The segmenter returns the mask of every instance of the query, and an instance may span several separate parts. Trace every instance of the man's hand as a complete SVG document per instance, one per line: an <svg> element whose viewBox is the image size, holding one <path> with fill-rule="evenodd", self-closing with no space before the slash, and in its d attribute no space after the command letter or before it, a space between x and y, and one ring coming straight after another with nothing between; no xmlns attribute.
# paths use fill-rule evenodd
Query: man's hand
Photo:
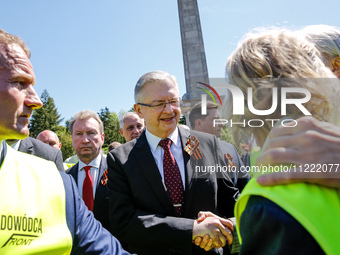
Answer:
<svg viewBox="0 0 340 255"><path fill-rule="evenodd" d="M287 127L279 126L270 132L270 140L265 152L257 159L257 165L264 165L282 163L289 163L296 164L296 169L292 169L288 172L273 173L264 175L257 178L257 182L262 185L275 185L302 182L308 182L336 188L340 188L340 161L339 157L340 153L340 127L334 125L330 123L319 121L312 117L302 117L297 120L298 125L294 128L295 122L288 123L291 127ZM318 167L321 171L316 171Z"/></svg>
<svg viewBox="0 0 340 255"><path fill-rule="evenodd" d="M194 243L202 248L207 251L214 247L217 248L224 247L227 241L231 244L233 239L232 236L233 226L231 221L222 218L210 212L200 212L198 215L198 219L194 222L193 241Z"/></svg>

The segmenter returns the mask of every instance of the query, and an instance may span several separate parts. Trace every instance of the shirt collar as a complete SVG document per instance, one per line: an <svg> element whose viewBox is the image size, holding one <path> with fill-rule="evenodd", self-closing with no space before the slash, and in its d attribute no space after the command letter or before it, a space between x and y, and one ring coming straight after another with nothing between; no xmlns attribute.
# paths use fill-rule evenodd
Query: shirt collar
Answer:
<svg viewBox="0 0 340 255"><path fill-rule="evenodd" d="M99 169L101 161L101 153L99 153L97 157L91 161L88 165L83 162L79 159L79 163L78 168L79 171L83 169L84 166L89 166L94 167Z"/></svg>
<svg viewBox="0 0 340 255"><path fill-rule="evenodd" d="M14 150L18 151L21 141L22 140L17 140L16 142L10 145Z"/></svg>
<svg viewBox="0 0 340 255"><path fill-rule="evenodd" d="M155 152L159 143L162 138L160 138L156 136L149 132L147 128L144 129L146 129L145 134L151 150L153 151L151 152ZM177 126L173 133L170 134L167 138L171 139L173 143L174 146L179 147L181 146L179 136L178 128Z"/></svg>

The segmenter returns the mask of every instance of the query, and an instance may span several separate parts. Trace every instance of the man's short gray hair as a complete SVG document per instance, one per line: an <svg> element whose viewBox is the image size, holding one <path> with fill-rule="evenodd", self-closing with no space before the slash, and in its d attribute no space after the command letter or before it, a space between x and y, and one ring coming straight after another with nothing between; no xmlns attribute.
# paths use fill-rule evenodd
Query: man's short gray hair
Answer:
<svg viewBox="0 0 340 255"><path fill-rule="evenodd" d="M144 85L153 82L159 82L161 81L172 82L176 87L178 91L178 84L176 79L175 76L169 74L169 73L162 71L153 71L147 73L140 77L136 84L134 92L134 95L135 103L139 103L143 101L144 98L142 98L142 93L140 93Z"/></svg>
<svg viewBox="0 0 340 255"><path fill-rule="evenodd" d="M101 133L102 135L104 132L104 127L103 123L100 118L98 114L95 112L91 110L83 110L81 111L76 113L73 117L69 125L69 128L72 136L73 130L73 126L76 120L86 120L84 119L94 118L99 124L99 130Z"/></svg>
<svg viewBox="0 0 340 255"><path fill-rule="evenodd" d="M119 122L120 126L120 128L124 129L123 128L124 126L124 122L125 118L132 116L134 116L138 118L138 119L140 118L137 113L133 112L129 112L125 113L122 117Z"/></svg>

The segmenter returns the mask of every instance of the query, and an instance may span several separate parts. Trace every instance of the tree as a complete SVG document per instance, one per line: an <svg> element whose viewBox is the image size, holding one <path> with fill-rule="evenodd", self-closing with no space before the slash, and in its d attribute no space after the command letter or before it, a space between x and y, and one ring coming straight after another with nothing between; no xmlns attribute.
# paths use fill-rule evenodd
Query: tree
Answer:
<svg viewBox="0 0 340 255"><path fill-rule="evenodd" d="M179 120L178 124L182 125L186 125L186 117L183 115L182 114Z"/></svg>
<svg viewBox="0 0 340 255"><path fill-rule="evenodd" d="M35 137L42 131L47 129L56 132L62 128L59 124L63 120L58 112L54 102L54 100L49 94L46 89L42 92L41 99L44 105L41 109L37 109L33 111L33 114L30 121L29 127L30 131L30 135L31 137Z"/></svg>
<svg viewBox="0 0 340 255"><path fill-rule="evenodd" d="M106 106L105 108L100 110L100 113L98 113L103 123L104 127L105 140L104 141L103 148L106 148L111 142L116 141L122 143L124 143L124 139L122 137L119 132L119 120L117 114L114 112L110 112L108 108Z"/></svg>
<svg viewBox="0 0 340 255"><path fill-rule="evenodd" d="M241 153L240 148L240 146L235 144L235 142L231 131L227 126L223 126L222 129L221 136L221 140L223 140L234 145L236 148L239 154Z"/></svg>
<svg viewBox="0 0 340 255"><path fill-rule="evenodd" d="M72 137L69 131L66 131L66 127L61 127L60 131L59 129L57 133L57 134L62 145L61 149L63 157L63 160L65 160L70 157L74 155L75 153L72 143Z"/></svg>

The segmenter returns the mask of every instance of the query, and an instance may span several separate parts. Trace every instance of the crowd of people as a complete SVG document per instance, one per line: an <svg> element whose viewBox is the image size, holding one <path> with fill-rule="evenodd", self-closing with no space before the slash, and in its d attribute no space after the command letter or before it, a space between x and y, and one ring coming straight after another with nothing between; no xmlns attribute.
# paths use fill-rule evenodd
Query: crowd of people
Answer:
<svg viewBox="0 0 340 255"><path fill-rule="evenodd" d="M19 37L0 30L0 190L1 194L0 207L0 254L138 254L142 255L259 254L340 254L340 248L336 240L340 235L340 180L338 154L340 150L339 104L340 82L340 31L332 26L317 25L294 31L287 29L264 29L246 34L228 60L226 66L227 82L252 95L245 98L245 115L233 115L232 107L220 109L216 103L208 101L205 115L200 102L190 109L188 126L178 124L181 114L181 100L176 78L165 71L153 71L142 75L136 83L134 91L134 112L128 112L120 119L120 132L126 143L111 142L107 156L103 154L102 147L105 137L103 124L98 114L91 110L76 112L69 125L76 159L73 164L63 163L58 136L50 130L44 130L35 138L29 137L28 122L33 110L43 106L34 89L35 78L28 47ZM235 146L221 139L222 125L215 125L215 120L228 115L238 124L254 119L266 123L267 119L277 120L275 127L266 124L260 127L253 125L232 127L233 137L237 144L254 140L261 150L255 164L259 166L278 166L279 171L259 172L250 177ZM282 105L266 115L257 116L252 109L263 110L271 109L275 91L288 97L285 112ZM283 94L282 88L304 89L312 95L302 104L291 103L303 99L302 93ZM312 165L320 167L321 171L311 171ZM230 169L226 171L214 171L217 169Z"/></svg>

